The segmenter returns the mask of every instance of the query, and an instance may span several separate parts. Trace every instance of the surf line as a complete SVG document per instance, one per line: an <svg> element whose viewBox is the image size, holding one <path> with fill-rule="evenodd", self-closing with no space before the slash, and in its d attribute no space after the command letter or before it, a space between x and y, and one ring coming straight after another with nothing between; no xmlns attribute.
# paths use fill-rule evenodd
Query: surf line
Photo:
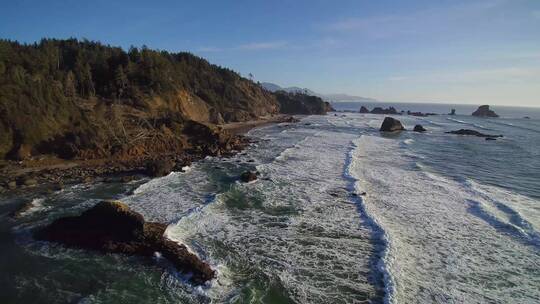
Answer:
<svg viewBox="0 0 540 304"><path fill-rule="evenodd" d="M366 135L361 135L360 137L352 141L348 149L343 171L343 178L347 180L347 189L351 194L351 199L355 204L360 217L372 231L371 241L374 245L375 253L372 258L371 265L372 271L378 272L382 277L382 281L384 292L384 296L383 300L385 304L389 304L393 302L393 298L395 293L395 284L394 279L388 268L389 259L390 243L389 236L375 217L369 215L365 203L365 197L358 196L362 192L359 183L359 178L355 177L354 170L356 163L355 153L360 149L362 138Z"/></svg>

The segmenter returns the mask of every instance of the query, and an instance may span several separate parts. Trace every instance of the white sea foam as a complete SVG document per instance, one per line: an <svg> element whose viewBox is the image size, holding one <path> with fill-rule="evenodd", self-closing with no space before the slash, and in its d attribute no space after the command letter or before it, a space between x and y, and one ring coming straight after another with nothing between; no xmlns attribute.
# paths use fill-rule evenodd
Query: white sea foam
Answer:
<svg viewBox="0 0 540 304"><path fill-rule="evenodd" d="M373 248L369 239L369 230L358 225L361 221L357 214L355 205L348 201L347 181L342 178L347 150L350 142L356 135L328 132L299 131L280 133L288 137L292 133L305 135L296 138L296 144L284 151L288 161L282 161L284 154L256 166L264 178L253 184L234 184L230 190L216 196L213 202L181 218L177 224L170 227L169 237L189 244L195 251L209 259L215 265L224 265L229 274L218 273L218 282L228 282L211 288L207 293L218 302L224 297L235 298L234 293L238 291L238 282L259 280L283 286L289 296L299 303L330 302L352 302L372 298L375 294L374 286L368 280L368 274L371 270L370 258ZM258 296L253 296L250 301L263 301L265 291Z"/></svg>
<svg viewBox="0 0 540 304"><path fill-rule="evenodd" d="M400 150L398 141L365 136L357 141L358 148L353 153L358 165L352 173L358 180L358 186L368 191L364 202L367 212L384 230L388 238L387 256L384 261L394 287L387 298L387 302L398 303L510 303L532 303L540 298L540 292L535 286L540 286L539 270L539 251L536 245L511 232L500 230L506 228L484 215L488 212L498 219L504 218L490 210L486 211L485 206L493 206L491 188L485 188L476 183L471 187L435 174L410 169L409 161ZM512 199L520 200L515 204L528 208L522 204L524 198L505 191L497 202L504 205L494 208L515 217L508 204ZM488 199L478 192L487 190ZM528 219L531 227L536 232L532 219ZM530 201L530 206L538 206L537 202Z"/></svg>
<svg viewBox="0 0 540 304"><path fill-rule="evenodd" d="M462 124L471 126L482 129L487 130L493 130L485 126L472 122L465 121L452 118L448 117L447 116L447 120L459 123L460 124Z"/></svg>
<svg viewBox="0 0 540 304"><path fill-rule="evenodd" d="M414 143L414 139L407 139L405 141L404 139L404 143L407 145L410 145Z"/></svg>
<svg viewBox="0 0 540 304"><path fill-rule="evenodd" d="M27 216L34 213L45 211L45 210L50 209L50 207L43 204L45 200L44 198L34 198L29 204L30 206L25 210L18 215L22 217Z"/></svg>

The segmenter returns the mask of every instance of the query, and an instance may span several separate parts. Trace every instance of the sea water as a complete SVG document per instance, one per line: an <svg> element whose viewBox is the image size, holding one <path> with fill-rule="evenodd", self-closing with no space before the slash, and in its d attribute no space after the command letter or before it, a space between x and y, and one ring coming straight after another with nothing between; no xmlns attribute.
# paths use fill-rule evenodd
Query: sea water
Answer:
<svg viewBox="0 0 540 304"><path fill-rule="evenodd" d="M174 172L165 177L126 184L100 184L72 187L50 195L6 198L1 205L0 301L7 303L241 303L539 303L540 296L540 123L533 109L525 120L524 109L507 110L507 117L482 119L467 115L418 117L396 116L409 130L418 122L428 129L426 133L381 134L378 130L384 116L368 114L342 113L303 117L300 123L272 125L253 130L248 134L255 141L248 149L230 158L208 158L191 166L186 172ZM104 198L121 199L148 219L170 223L166 233L169 238L183 243L218 270L216 279L203 286L193 286L161 259L150 260L113 254L106 255L33 241L31 231L61 216L78 213ZM443 133L466 127L490 134L504 134L503 138L494 141ZM25 200L34 201L33 206L17 220L7 220L8 213ZM239 183L238 176L246 170L257 170L260 175L255 182Z"/></svg>

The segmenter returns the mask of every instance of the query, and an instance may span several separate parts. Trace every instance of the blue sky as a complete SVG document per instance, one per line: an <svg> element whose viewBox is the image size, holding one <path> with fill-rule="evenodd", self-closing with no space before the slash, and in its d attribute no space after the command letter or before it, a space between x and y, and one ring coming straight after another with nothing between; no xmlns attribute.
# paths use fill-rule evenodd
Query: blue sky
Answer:
<svg viewBox="0 0 540 304"><path fill-rule="evenodd" d="M213 63L229 67L245 75L252 73L256 80L273 82L280 85L306 87L321 93L344 93L375 98L388 101L419 102L479 103L540 106L540 0L512 0L428 1L422 0L400 1L336 1L324 0L281 1L259 0L215 1L52 1L0 0L0 37L29 42L45 37L65 38L70 37L86 38L124 47L145 45L154 48L176 51L189 51L208 59Z"/></svg>

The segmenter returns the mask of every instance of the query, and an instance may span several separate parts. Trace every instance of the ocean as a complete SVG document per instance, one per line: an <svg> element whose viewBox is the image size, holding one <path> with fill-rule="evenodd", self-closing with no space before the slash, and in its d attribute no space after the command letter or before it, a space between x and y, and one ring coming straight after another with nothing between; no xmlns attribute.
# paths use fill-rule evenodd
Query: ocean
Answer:
<svg viewBox="0 0 540 304"><path fill-rule="evenodd" d="M248 149L230 158L208 158L191 166L187 172L174 172L165 177L120 184L77 185L48 195L28 194L22 197L4 197L0 205L0 303L391 303L540 303L540 116L540 108L492 107L502 118L477 118L470 116L474 106L391 104L399 110L447 113L454 107L458 114L423 117L395 115L409 131L418 123L427 129L426 133L403 132L394 134L381 134L378 130L385 116L344 112L302 117L300 123L271 125L252 130L248 134L254 141ZM166 233L169 238L182 242L218 270L218 278L204 286L193 286L158 256L153 260L112 254L106 255L33 241L31 231L59 217L80 212L103 199L120 199L149 219L170 223ZM505 136L495 141L444 133L463 128ZM33 207L17 220L8 219L8 214L23 202L32 199ZM249 183L240 183L237 176L247 170L258 170L260 179ZM361 104L344 103L333 105L338 110L357 111Z"/></svg>

